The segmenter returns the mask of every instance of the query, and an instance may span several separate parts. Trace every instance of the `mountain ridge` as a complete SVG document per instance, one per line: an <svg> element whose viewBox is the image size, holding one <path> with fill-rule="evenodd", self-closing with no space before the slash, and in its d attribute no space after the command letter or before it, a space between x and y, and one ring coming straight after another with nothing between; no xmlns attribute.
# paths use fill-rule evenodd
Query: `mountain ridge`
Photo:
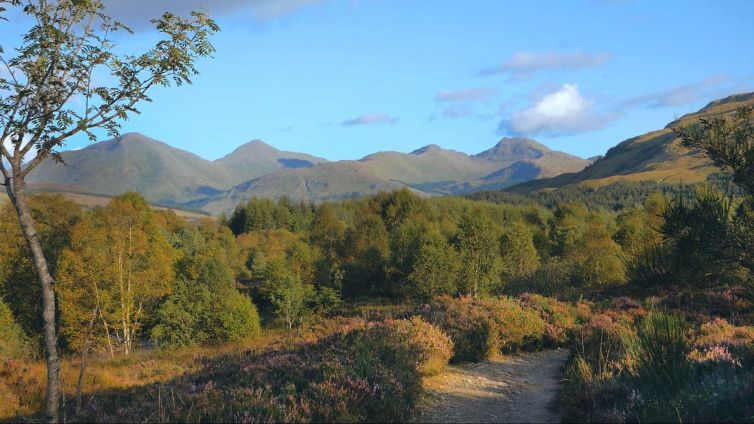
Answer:
<svg viewBox="0 0 754 424"><path fill-rule="evenodd" d="M295 200L320 201L335 200L404 187L426 195L465 193L478 187L502 187L528 179L552 175L554 167L564 166L572 172L586 166L587 160L552 150L529 139L503 139L490 149L471 155L429 144L409 153L391 151L374 153L357 160L331 161L304 153L282 151L260 140L255 140L242 144L226 155L214 161L209 161L198 156L137 133L127 133L115 139L98 142L81 149L62 153L66 166L47 160L30 174L29 183L38 187L70 185L71 191L102 195L117 195L125 191L139 191L150 201L162 204L198 208L216 213L226 212L238 203L254 197L279 197L284 195ZM521 160L531 162L526 166L518 164ZM546 157L552 164L541 159Z"/></svg>

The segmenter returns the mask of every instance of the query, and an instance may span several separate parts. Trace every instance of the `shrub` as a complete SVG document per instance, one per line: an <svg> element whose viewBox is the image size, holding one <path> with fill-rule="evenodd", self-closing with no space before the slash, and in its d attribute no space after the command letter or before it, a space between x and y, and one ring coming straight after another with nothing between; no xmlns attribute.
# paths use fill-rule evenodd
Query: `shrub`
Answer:
<svg viewBox="0 0 754 424"><path fill-rule="evenodd" d="M410 417L422 391L420 368L450 356L448 340L428 324L417 318L379 323L354 324L355 328L345 333L337 332L313 343L301 344L286 348L255 353L234 354L209 361L203 369L195 374L184 375L168 383L93 394L86 399L83 416L76 418L83 421L112 422L177 421L206 422L361 422L365 421L402 422ZM431 348L426 347L428 337L432 339Z"/></svg>
<svg viewBox="0 0 754 424"><path fill-rule="evenodd" d="M441 296L434 299L420 310L420 314L430 323L438 327L448 335L453 342L454 352L451 362L478 362L495 355L499 348L499 333L496 322L491 318L489 312L482 307L479 302L474 300L470 297L452 298L448 296Z"/></svg>
<svg viewBox="0 0 754 424"><path fill-rule="evenodd" d="M19 324L15 320L9 307L0 299L0 358L20 358L30 356L33 352L32 346L30 341Z"/></svg>
<svg viewBox="0 0 754 424"><path fill-rule="evenodd" d="M724 345L738 347L754 343L754 327L748 326L743 326L739 327L731 325L728 321L722 318L717 318L712 321L702 324L695 339L695 346L700 347L707 347L715 345Z"/></svg>
<svg viewBox="0 0 754 424"><path fill-rule="evenodd" d="M536 294L523 293L518 300L526 307L531 308L537 311L546 324L544 339L545 346L565 346L572 336L573 332L578 324L586 319L577 308L564 302L551 298Z"/></svg>
<svg viewBox="0 0 754 424"><path fill-rule="evenodd" d="M417 368L422 375L431 375L440 372L448 363L453 354L453 343L449 337L438 328L428 323L418 316L407 319L386 321L384 325L390 335L409 347L418 359Z"/></svg>
<svg viewBox="0 0 754 424"><path fill-rule="evenodd" d="M591 365L594 373L602 378L606 378L629 370L633 364L633 360L629 355L629 348L627 341L636 336L631 326L616 320L608 314L596 314L586 323L575 330L571 345L573 351L582 356L585 361Z"/></svg>
<svg viewBox="0 0 754 424"><path fill-rule="evenodd" d="M501 297L496 299L478 301L481 307L488 312L498 332L499 348L504 352L514 352L520 350L533 350L540 347L545 333L546 324L535 309L523 306L517 301L509 297Z"/></svg>
<svg viewBox="0 0 754 424"><path fill-rule="evenodd" d="M704 358L709 359L713 357L723 358L727 355L731 355L731 363L739 361L743 361L748 364L754 364L754 326L735 326L730 324L726 319L718 318L712 321L702 324L696 335L694 343L695 349L694 354L698 360Z"/></svg>
<svg viewBox="0 0 754 424"><path fill-rule="evenodd" d="M205 284L189 281L177 281L174 293L170 295L160 308L157 315L157 324L151 329L151 338L158 347L173 348L184 346L231 342L259 337L260 329L260 319L256 308L250 298L231 287L224 287L215 293Z"/></svg>

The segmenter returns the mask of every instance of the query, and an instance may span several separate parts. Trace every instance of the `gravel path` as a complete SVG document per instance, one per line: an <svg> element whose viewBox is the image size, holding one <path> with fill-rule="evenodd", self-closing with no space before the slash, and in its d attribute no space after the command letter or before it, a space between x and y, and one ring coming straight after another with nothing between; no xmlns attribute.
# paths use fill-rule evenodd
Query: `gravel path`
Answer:
<svg viewBox="0 0 754 424"><path fill-rule="evenodd" d="M427 389L432 399L422 409L416 421L441 423L472 422L555 423L560 422L557 411L553 407L559 387L563 367L568 357L567 350L549 350L506 357L501 359L449 367L448 371L427 380Z"/></svg>

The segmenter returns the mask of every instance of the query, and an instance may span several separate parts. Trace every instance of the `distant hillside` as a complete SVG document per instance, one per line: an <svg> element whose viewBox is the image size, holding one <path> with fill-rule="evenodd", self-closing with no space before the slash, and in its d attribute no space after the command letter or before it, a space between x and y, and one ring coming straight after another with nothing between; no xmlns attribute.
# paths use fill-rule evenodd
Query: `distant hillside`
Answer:
<svg viewBox="0 0 754 424"><path fill-rule="evenodd" d="M430 194L460 194L483 188L501 188L520 182L556 174L560 169L571 172L582 169L588 164L586 160L560 152L554 152L542 145L531 140L516 138L503 138L494 148L473 156L432 145L425 146L410 153L382 152L367 156L358 161L343 161L317 164L311 168L274 172L241 184L227 192L194 202L190 205L212 213L227 212L241 202L257 197L277 198L283 195L296 200L319 201L344 199L407 186L419 193Z"/></svg>
<svg viewBox="0 0 754 424"><path fill-rule="evenodd" d="M212 162L136 133L131 133L114 140L97 143L80 150L64 152L65 166L48 160L30 174L29 183L41 190L52 187L57 191L112 196L127 191L140 191L148 200L155 203L199 209L215 213L231 210L239 203L254 197L278 198L284 195L294 200L320 201L341 199L405 187L424 194L459 194L481 189L498 189L520 182L583 169L588 164L586 160L560 152L555 152L534 141L520 138L504 138L494 147L474 156L430 145L409 153L383 152L372 154L360 160L331 162L308 154L281 151L258 140L243 145L225 157Z"/></svg>
<svg viewBox="0 0 754 424"><path fill-rule="evenodd" d="M309 168L319 163L328 162L325 159L302 153L281 151L259 140L254 140L239 147L229 154L215 162L227 171L238 182L250 180L279 170L286 169Z"/></svg>
<svg viewBox="0 0 754 424"><path fill-rule="evenodd" d="M581 172L563 174L555 177L526 182L506 189L513 192L524 193L556 189L567 186L578 185L597 187L621 181L654 181L660 183L692 183L706 180L710 175L719 171L706 157L697 151L690 151L680 146L671 128L696 122L701 117L732 113L740 104L754 104L754 93L748 93L731 96L712 102L697 112L686 115L670 123L662 129L623 141L609 150L604 157L600 158Z"/></svg>
<svg viewBox="0 0 754 424"><path fill-rule="evenodd" d="M175 205L211 195L230 188L236 183L228 172L215 164L191 153L170 146L166 144L136 133L129 133L115 139L93 144L81 150L62 152L65 166L48 159L31 172L27 180L29 184L36 185L53 184L70 186L70 191L113 196L128 191L139 191L150 201L165 204Z"/></svg>
<svg viewBox="0 0 754 424"><path fill-rule="evenodd" d="M344 161L332 163L324 163L308 169L286 170L273 173L257 178L241 184L228 191L188 205L214 214L232 211L239 203L247 201L253 197L257 197L277 199L284 195L292 199L316 202L356 197L381 191L388 191L405 187L403 184L387 180L378 176L371 174L355 161Z"/></svg>

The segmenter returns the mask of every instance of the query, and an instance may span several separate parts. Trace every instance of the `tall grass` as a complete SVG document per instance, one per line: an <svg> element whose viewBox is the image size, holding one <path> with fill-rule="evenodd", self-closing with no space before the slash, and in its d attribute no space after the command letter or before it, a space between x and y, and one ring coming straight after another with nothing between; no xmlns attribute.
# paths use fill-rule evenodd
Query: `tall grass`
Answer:
<svg viewBox="0 0 754 424"><path fill-rule="evenodd" d="M643 319L639 327L635 342L629 344L631 351L636 360L636 369L637 375L647 388L659 391L674 390L686 384L690 374L690 363L688 357L691 348L687 338L688 326L684 319L676 315L660 312L652 312Z"/></svg>

